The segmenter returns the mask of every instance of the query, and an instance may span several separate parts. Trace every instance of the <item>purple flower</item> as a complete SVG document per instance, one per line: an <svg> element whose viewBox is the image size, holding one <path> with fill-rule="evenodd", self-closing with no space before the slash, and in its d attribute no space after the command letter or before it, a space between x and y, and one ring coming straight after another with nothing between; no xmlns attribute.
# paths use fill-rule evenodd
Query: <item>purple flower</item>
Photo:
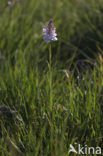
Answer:
<svg viewBox="0 0 103 156"><path fill-rule="evenodd" d="M43 37L44 35L43 40L44 38L45 42L49 43L51 40L56 41L57 41L57 36L56 38L57 35L55 31L56 31L56 28L55 28L52 20L50 20L48 24L48 25L43 28Z"/></svg>

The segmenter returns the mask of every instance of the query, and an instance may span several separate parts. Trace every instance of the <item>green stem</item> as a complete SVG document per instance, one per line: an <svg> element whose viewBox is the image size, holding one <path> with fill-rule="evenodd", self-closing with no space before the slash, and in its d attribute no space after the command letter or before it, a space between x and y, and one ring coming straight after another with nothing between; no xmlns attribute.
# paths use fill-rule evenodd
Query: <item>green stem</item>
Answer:
<svg viewBox="0 0 103 156"><path fill-rule="evenodd" d="M51 51L51 45L50 43L49 52L49 85L50 89L49 87L50 91L50 110L52 110L52 73L51 60L52 56Z"/></svg>
<svg viewBox="0 0 103 156"><path fill-rule="evenodd" d="M52 56L51 45L50 43L49 52L49 82L50 96L49 94L50 98L50 115L51 123L53 120L53 111L52 110L53 102L52 98L53 100L52 95ZM51 127L51 131L49 132L51 132L50 141L50 149L52 152L53 148L53 127Z"/></svg>

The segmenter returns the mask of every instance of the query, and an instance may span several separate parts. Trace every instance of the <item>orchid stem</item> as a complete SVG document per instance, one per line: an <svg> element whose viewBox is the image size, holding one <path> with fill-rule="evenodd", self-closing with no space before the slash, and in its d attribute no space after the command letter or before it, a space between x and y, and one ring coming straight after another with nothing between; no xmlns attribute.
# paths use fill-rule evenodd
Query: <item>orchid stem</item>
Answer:
<svg viewBox="0 0 103 156"><path fill-rule="evenodd" d="M51 60L52 56L51 51L51 45L50 43L49 50L49 82L50 96L50 110L52 110L52 67Z"/></svg>

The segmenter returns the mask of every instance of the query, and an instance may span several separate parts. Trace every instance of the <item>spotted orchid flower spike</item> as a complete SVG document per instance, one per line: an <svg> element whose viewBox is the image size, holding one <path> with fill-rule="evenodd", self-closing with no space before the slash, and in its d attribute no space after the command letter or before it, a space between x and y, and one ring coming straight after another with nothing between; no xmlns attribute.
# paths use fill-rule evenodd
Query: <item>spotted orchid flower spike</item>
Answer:
<svg viewBox="0 0 103 156"><path fill-rule="evenodd" d="M43 29L43 38L47 44L48 43L52 40L55 41L57 41L57 37L55 36L57 36L56 32L56 28L54 26L52 18L48 23L47 26L46 25Z"/></svg>

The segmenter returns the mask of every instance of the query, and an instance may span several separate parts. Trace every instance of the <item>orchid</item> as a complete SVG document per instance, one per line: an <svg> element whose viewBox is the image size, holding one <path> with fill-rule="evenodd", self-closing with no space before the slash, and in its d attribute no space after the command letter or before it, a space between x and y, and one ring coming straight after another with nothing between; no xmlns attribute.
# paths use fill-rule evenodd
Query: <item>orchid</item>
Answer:
<svg viewBox="0 0 103 156"><path fill-rule="evenodd" d="M47 44L48 43L52 40L55 41L57 41L57 37L55 36L57 36L56 32L56 28L55 28L52 20L51 19L48 23L48 25L43 28L43 36L44 36L43 38Z"/></svg>

